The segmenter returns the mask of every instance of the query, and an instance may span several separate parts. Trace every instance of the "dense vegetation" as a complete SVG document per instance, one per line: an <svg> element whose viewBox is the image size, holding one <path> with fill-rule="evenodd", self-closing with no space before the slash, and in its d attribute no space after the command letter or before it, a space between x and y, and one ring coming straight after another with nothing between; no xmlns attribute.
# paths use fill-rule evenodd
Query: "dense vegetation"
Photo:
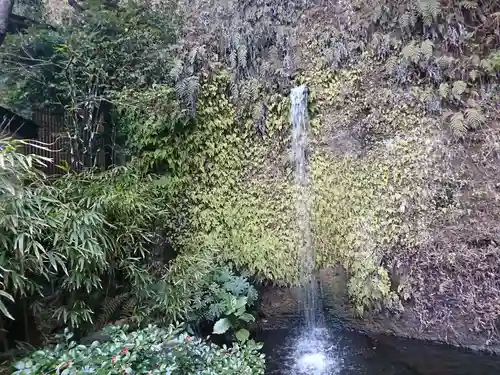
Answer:
<svg viewBox="0 0 500 375"><path fill-rule="evenodd" d="M7 299L23 300L24 316L29 308L48 334L67 325L87 331L124 316L166 323L219 321L217 330L232 327L241 341L246 341L248 332L239 330L250 318L240 307L256 299L244 280L230 273L244 271L256 278L285 284L297 282L293 183L291 179L288 90L293 83L305 83L310 87L313 140L314 228L318 267L341 263L349 272L349 292L358 313L387 311L398 314L410 309L423 330L435 330L443 339L460 341L465 326L477 335L479 344L498 342L500 246L496 224L499 217L498 137L499 7L496 1L378 0L334 4L322 1L229 1L213 6L202 0L186 4L182 1L103 6L89 4L87 9L60 20L56 30L32 29L26 34L7 38L1 57L1 71L5 73L9 107L65 108L68 118L63 137L74 169L89 169L54 180L39 173L9 145L1 150L4 157L0 231L9 256L2 260L4 275L3 313L9 315ZM103 143L123 154L128 164L102 172L94 169ZM219 272L228 273L242 286L224 286Z"/></svg>
<svg viewBox="0 0 500 375"><path fill-rule="evenodd" d="M293 190L289 190L289 141L282 115L290 85L305 82L310 88L313 138L314 228L318 267L341 263L349 273L349 293L359 315L369 312L409 313L419 330L446 341L488 346L498 343L500 247L496 223L500 214L498 181L499 56L499 4L495 1L411 0L396 2L389 0L334 2L313 1L232 1L214 7L203 1L195 1L197 12L188 19L181 42L182 50L204 52L208 72L222 65L229 71L231 101L245 114L251 114L253 128L263 139L254 138L251 143L254 150L264 148L264 158L253 156L261 167L256 171L250 164L240 167L250 179L240 180L241 192L258 185L258 199L273 204L259 221L277 238L293 229L289 208L293 203ZM264 254L290 254L294 243L274 242ZM294 280L292 261L280 265L288 281ZM281 212L281 223L277 228L264 218L276 217ZM253 231L246 229L239 234L246 239ZM278 188L278 200L268 190ZM245 200L245 194L237 193L239 203ZM189 68L189 60L181 65Z"/></svg>
<svg viewBox="0 0 500 375"><path fill-rule="evenodd" d="M12 347L19 327L31 343L46 345L54 342L54 334L68 326L78 338L123 318L138 329L150 321L161 324L181 323L181 329L196 335L212 334L240 343L227 350L195 339L186 344L177 344L178 333L167 331L120 333L112 341L86 347L62 344L20 362L21 374L54 369L73 359L68 373L79 373L89 366L102 372L147 370L176 373L238 373L261 374L264 361L258 352L259 346L250 340L249 326L255 319L251 309L258 296L247 277L238 275L250 262L231 250L239 244L211 242L208 237L217 218L193 206L191 202L203 202L221 169L208 163L222 157L223 144L208 145L217 130L226 128L220 113L233 110L231 106L221 101L213 103L225 85L224 73L204 79L211 86L196 102L171 77L178 25L176 15L131 4L125 7L90 5L90 9L61 23L57 29L34 28L26 34L9 37L1 56L2 71L5 75L5 104L13 108L42 108L55 111L64 107L67 122L59 135L69 159L69 164L59 166L63 173L57 177L47 176L41 171L51 158L22 154L22 147L38 148L48 155L51 145L26 142L3 136L0 145L0 231L2 239L2 326L10 333L1 337L4 349ZM106 153L120 151L129 162L121 166L98 164L104 147ZM118 365L110 362L120 342L130 350L132 360ZM202 76L186 78L187 90L196 91ZM153 353L156 344L163 356ZM146 342L137 342L140 335Z"/></svg>
<svg viewBox="0 0 500 375"><path fill-rule="evenodd" d="M178 375L191 374L210 375L214 374L221 375L241 374L246 375L263 374L263 356L258 353L260 346L250 342L242 346L236 344L232 348L218 347L187 335L177 328L171 326L165 329L150 325L145 328L132 332L128 332L121 327L111 326L106 327L105 333L109 333L110 340L103 344L96 341L89 345L79 345L71 340L72 334L65 332L63 341L54 348L36 351L29 357L15 363L15 375L22 375L49 373L57 369L59 373L69 374L166 374Z"/></svg>

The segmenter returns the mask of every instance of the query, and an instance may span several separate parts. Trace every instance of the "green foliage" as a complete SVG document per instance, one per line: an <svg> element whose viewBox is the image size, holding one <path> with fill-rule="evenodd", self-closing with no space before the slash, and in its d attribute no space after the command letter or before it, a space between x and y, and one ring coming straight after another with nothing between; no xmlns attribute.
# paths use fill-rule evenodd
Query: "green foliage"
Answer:
<svg viewBox="0 0 500 375"><path fill-rule="evenodd" d="M2 144L0 170L2 192L0 229L3 255L1 260L3 289L2 297L28 298L40 324L48 330L64 325L89 328L95 324L99 326L111 319L126 315L140 320L144 318L166 320L179 319L190 310L190 296L194 294L204 276L211 268L213 255L202 251L192 254L186 252L177 257L175 250L162 246L163 237L159 227L166 231L172 218L163 203L169 198L152 176L144 177L126 168L117 168L102 174L90 171L78 175L68 174L53 182L35 169L35 163L44 161L36 156L18 154L12 142ZM2 312L9 316L3 303ZM171 236L175 236L175 229L170 229Z"/></svg>
<svg viewBox="0 0 500 375"><path fill-rule="evenodd" d="M495 52L491 52L487 60L488 64L491 68L491 69L497 73L500 72L500 51L493 51Z"/></svg>
<svg viewBox="0 0 500 375"><path fill-rule="evenodd" d="M238 341L246 341L249 337L247 324L256 321L250 310L257 298L257 292L245 277L241 276L237 276L223 269L216 269L208 274L205 281L206 289L202 289L202 292L194 306L192 316L188 321L201 322L206 321L214 323L213 334L225 334L231 330L235 330L235 335Z"/></svg>
<svg viewBox="0 0 500 375"><path fill-rule="evenodd" d="M71 340L72 336L68 331L65 332L64 340L55 347L36 351L29 356L14 364L13 375L22 375L48 373L55 372L65 374L144 374L166 374L178 375L193 374L207 374L230 375L240 374L255 375L264 374L264 356L258 353L262 346L252 341L242 345L235 344L232 348L222 348L187 335L179 328L171 326L164 328L151 325L137 331L128 332L127 327L113 326L106 327L106 331L110 336L110 340L103 342L93 342L90 346L80 345Z"/></svg>
<svg viewBox="0 0 500 375"><path fill-rule="evenodd" d="M259 176L275 166L268 159L269 145L280 137L280 148L286 147L287 107L279 97L270 108L279 113L268 120L270 125L268 131L274 138L258 138L250 118L235 122L236 110L229 97L230 76L224 71L203 81L198 103L196 118L187 120L183 115L175 112L175 106L161 99L174 95L173 90L166 86L155 86L143 91L122 91L116 95L122 128L127 130L129 146L138 157L137 164L145 170L156 170L168 174L162 180L166 189L177 192L169 204L186 219L182 239L183 244L195 252L202 248L214 253L221 262L229 262L260 277L267 277L277 280L292 280L297 270L293 252L285 249L292 248L293 193L288 176L272 177L263 182ZM278 227L289 228L290 232L270 233L261 231L265 227ZM287 216L272 216L271 212L285 212ZM156 108L155 113L151 113L150 108Z"/></svg>
<svg viewBox="0 0 500 375"><path fill-rule="evenodd" d="M342 263L348 271L350 296L359 315L368 310L400 312L404 302L411 298L411 308L422 326L461 341L452 328L445 333L443 321L455 329L462 326L464 319L477 319L478 342L498 342L498 334L488 326L499 317L492 306L499 301L500 295L485 297L481 293L484 284L470 275L471 262L481 269L489 269L490 262L482 258L483 246L466 238L489 238L483 243L489 251L498 252L498 245L492 245L489 229L500 213L494 197L488 193L496 180L497 161L490 151L496 149L499 88L497 83L498 71L494 69L498 39L497 35L499 3L491 1L403 1L396 5L384 0L369 3L361 0L352 3L352 11L339 12L334 7L318 10L296 24L298 29L308 33L300 45L312 56L323 54L321 63L316 59L305 68L301 80L309 85L317 114L313 126L314 231L319 266ZM442 300L461 300L453 306L444 306ZM459 247L463 263L459 267L455 257ZM334 22L317 16L330 13ZM483 308L476 308L475 299L483 301ZM461 298L465 293L472 299Z"/></svg>
<svg viewBox="0 0 500 375"><path fill-rule="evenodd" d="M434 159L426 142L432 137L432 132L423 126L428 119L422 120L418 115L420 108L418 101L425 94L415 89L414 93L403 96L399 90L374 86L362 87L371 61L367 57L352 69L346 69L332 75L322 71L307 72L301 80L315 93L313 99L320 115L314 124L315 146L312 162L314 207L314 234L318 267L342 264L349 274L348 291L358 315L371 310L380 311L385 308L398 313L402 308L397 291L391 288L392 276L387 269L386 262L390 257L390 252L395 246L410 249L420 246L424 238L421 227L411 223L422 221L432 209L430 202L426 198L426 181L433 172L430 168ZM367 108L373 108L372 112L366 113Z"/></svg>
<svg viewBox="0 0 500 375"><path fill-rule="evenodd" d="M110 113L114 105L112 98L115 91L134 89L148 89L152 84L175 85L169 74L173 63L172 51L179 27L180 20L176 17L175 2L164 3L169 9L168 15L132 2L126 6L108 6L91 1L85 12L74 14L55 30L31 28L27 34L20 34L9 40L4 51L0 55L0 69L7 74L6 86L9 92L9 106L19 109L44 107L59 111L64 107L66 123L62 129L56 129L59 137L68 141L73 167L78 164L87 167L95 166L102 139L110 144L112 134L120 140L120 128L111 129Z"/></svg>
<svg viewBox="0 0 500 375"><path fill-rule="evenodd" d="M397 243L410 248L418 245L418 231L406 224L410 214L407 210L419 195L417 174L421 171L420 156L423 144L415 137L403 139L394 144L391 154L371 152L362 159L344 158L333 158L326 151L316 153L313 163L315 207L315 233L318 261L322 265L333 265L339 262L345 267L351 277L349 283L349 292L360 316L367 309L381 310L387 301L392 301L389 276L381 261L384 249ZM419 209L411 211L412 217L418 217ZM425 178L424 174L418 178Z"/></svg>
<svg viewBox="0 0 500 375"><path fill-rule="evenodd" d="M177 37L178 21L173 7L168 19L151 9L131 3L125 7L113 7L91 2L90 9L77 15L58 26L57 31L42 29L31 29L27 35L19 34L10 40L1 56L1 62L15 91L12 96L25 101L16 100L15 104L44 105L62 104L77 112L90 104L81 104L85 99L92 100L91 104L95 106L105 99L109 91L133 87L147 87L154 83L163 83L168 81L172 58L170 50ZM29 97L19 97L23 92ZM74 101L80 106L74 107ZM97 91L99 97L94 97ZM168 5L174 7L173 3Z"/></svg>
<svg viewBox="0 0 500 375"><path fill-rule="evenodd" d="M422 295L441 295L423 282L426 276L415 263L434 276L433 256L452 264L454 240L436 245L438 236L452 231L455 218L467 222L465 207L479 215L470 221L475 225L485 217L466 201L495 195L493 157L498 151L494 122L498 115L497 57L498 2L405 0L396 5L388 0L354 1L344 13L327 3L320 7L314 1L278 3L262 2L231 2L214 6L203 1L179 2L186 22L179 24L174 12L154 14L142 7L105 8L78 16L77 28L68 28L54 40L50 31L40 38L51 64L28 60L34 75L46 77L41 92L18 73L11 76L32 97L54 98L55 93L65 98L69 111L87 102L86 113L105 103L112 103L116 131L122 134L141 176L122 188L129 191L134 182L143 182L143 172L155 172L163 175L133 199L156 206L148 220L158 219L176 250L175 260L152 265L141 259L140 265L158 277L144 299L139 289L120 288L106 298L105 314L132 306L149 314L183 318L198 302L202 316L210 306L217 306L217 333L230 328L237 303L245 296L210 287L213 265L229 263L260 278L287 283L296 282L298 270L294 191L289 156L290 139L287 92L291 79L309 85L311 96L315 244L320 266L342 263L349 272L349 293L360 315L368 309L401 311L400 303L412 296L420 296L415 303L421 315L434 314L434 322L452 315L439 308L424 310ZM136 207L126 212L117 202L128 197L121 192L112 208L100 212L113 227L108 231L113 239L125 231L133 244L147 220L136 223L144 209ZM402 264L413 271L407 285L394 286L393 269ZM463 165L487 166L490 181L484 181ZM115 184L107 191L92 183L92 200L115 190ZM476 312L490 328L496 317L493 312ZM37 45L24 36L12 46ZM119 244L127 250L116 258L134 253L126 241ZM66 192L62 203L77 201L77 197ZM478 230L494 242L491 228ZM449 260L440 258L440 247L448 249ZM84 183L77 196L85 196L89 187ZM454 136L447 140L441 129L449 129ZM19 63L9 52L3 61ZM452 188L445 188L450 181L460 181ZM96 81L105 82L97 91ZM465 144L482 145L468 149Z"/></svg>
<svg viewBox="0 0 500 375"><path fill-rule="evenodd" d="M94 135L101 132L94 110L113 111L115 130L125 136L127 149L134 157L131 167L114 169L102 174L91 170L79 175L67 174L53 183L43 176L34 184L22 187L42 200L50 193L46 209L55 214L44 219L38 203L21 202L28 206L22 214L40 225L32 238L44 248L29 248L36 262L27 269L12 257L9 272L31 280L32 290L17 289L35 299L32 305L41 324L60 326L65 323L75 326L88 325L102 326L107 321L124 316L140 319L180 320L193 310L193 302L204 289L206 276L213 268L213 264L229 262L258 276L291 281L297 268L291 248L294 236L289 230L275 236L270 232L263 234L263 228L287 227L290 223L271 213L292 211L291 194L280 194L281 187L289 189L287 177L263 182L255 177L265 162L267 170L273 166L266 159L269 146L275 139L267 139L255 148L245 147L251 142L260 143L250 119L235 120L236 110L229 97L231 78L226 72L183 83L195 71L185 64L179 72L169 53L174 34L170 19L150 14L151 10L131 6L123 8L91 8L56 32L34 30L10 44L11 50L3 56L3 64L9 67L12 81L18 79L31 105L43 104L33 98L58 98L72 116L67 126L73 139L83 139L89 128ZM279 96L267 102L273 111L266 132L286 139L287 103ZM44 61L30 61L32 73L26 77L16 76L18 61L25 63L26 56L13 54L43 43ZM184 106L186 100L193 104L186 87L198 90L197 81L203 84L194 118L192 108ZM219 317L235 318L235 328L249 317L231 310L230 298ZM12 226L5 226L4 231L13 242L24 233ZM34 273L47 276L51 282L27 277ZM143 174L151 171L162 173L159 178ZM83 121L79 120L79 109L83 110ZM253 301L248 294L245 306ZM261 196L261 186L268 192ZM5 283L8 291L14 285Z"/></svg>
<svg viewBox="0 0 500 375"><path fill-rule="evenodd" d="M245 312L252 306L257 297L257 292L245 277L241 276L237 276L226 270L222 268L214 270L207 274L204 282L206 286L199 298L193 310L194 314L191 320L196 321L203 320L214 321L228 314L228 311L232 311L236 301L245 302L243 306L238 306L238 308L244 307Z"/></svg>

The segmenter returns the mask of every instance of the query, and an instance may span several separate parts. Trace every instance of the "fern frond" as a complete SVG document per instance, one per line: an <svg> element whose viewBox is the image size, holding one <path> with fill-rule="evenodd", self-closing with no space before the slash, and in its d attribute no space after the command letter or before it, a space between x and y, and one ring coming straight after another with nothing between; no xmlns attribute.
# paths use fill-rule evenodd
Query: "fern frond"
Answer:
<svg viewBox="0 0 500 375"><path fill-rule="evenodd" d="M133 297L127 299L123 305L121 309L121 318L126 317L130 317L134 315L136 306L137 306L137 299Z"/></svg>
<svg viewBox="0 0 500 375"><path fill-rule="evenodd" d="M453 57L449 56L442 56L436 59L437 66L438 65L441 69L445 69L451 66L455 61L455 60Z"/></svg>
<svg viewBox="0 0 500 375"><path fill-rule="evenodd" d="M201 58L204 54L205 53L205 49L204 46L197 46L191 50L189 56L189 60L191 65L195 64L197 60Z"/></svg>
<svg viewBox="0 0 500 375"><path fill-rule="evenodd" d="M196 97L200 89L200 84L199 77L197 76L191 76L186 79L187 83L186 86L187 90L186 97L190 98L195 97Z"/></svg>
<svg viewBox="0 0 500 375"><path fill-rule="evenodd" d="M129 292L123 293L116 296L110 298L106 298L103 303L102 308L97 321L97 327L101 327L110 321L114 314L118 312L120 307L129 297Z"/></svg>
<svg viewBox="0 0 500 375"><path fill-rule="evenodd" d="M467 129L464 116L462 112L456 112L451 115L450 120L450 127L452 131L456 136L460 137L464 136L467 130Z"/></svg>
<svg viewBox="0 0 500 375"><path fill-rule="evenodd" d="M418 62L420 55L421 52L415 41L412 41L409 43L403 48L402 53L403 57L408 60L415 62Z"/></svg>
<svg viewBox="0 0 500 375"><path fill-rule="evenodd" d="M185 79L178 81L175 86L175 89L178 97L180 98L184 98L187 91L187 80Z"/></svg>
<svg viewBox="0 0 500 375"><path fill-rule="evenodd" d="M441 8L439 0L416 0L417 8L423 19L424 23L428 25L435 21L440 13Z"/></svg>
<svg viewBox="0 0 500 375"><path fill-rule="evenodd" d="M229 62L230 66L232 69L236 69L238 65L237 49L232 49L229 56Z"/></svg>
<svg viewBox="0 0 500 375"><path fill-rule="evenodd" d="M173 65L172 69L170 71L170 77L176 82L178 81L183 71L184 67L184 62L180 59L175 59Z"/></svg>
<svg viewBox="0 0 500 375"><path fill-rule="evenodd" d="M370 41L370 46L374 49L376 49L381 45L383 40L383 36L379 33L375 32L372 36L371 43Z"/></svg>
<svg viewBox="0 0 500 375"><path fill-rule="evenodd" d="M247 66L247 58L248 50L246 44L242 43L243 44L238 45L237 54L238 62L238 66L242 68L246 68Z"/></svg>
<svg viewBox="0 0 500 375"><path fill-rule="evenodd" d="M422 53L427 59L431 57L433 53L433 51L434 45L432 41L427 39L421 43L420 49Z"/></svg>
<svg viewBox="0 0 500 375"><path fill-rule="evenodd" d="M392 56L387 59L387 60L384 67L385 71L389 74L392 74L394 71L398 62L398 60L396 56Z"/></svg>
<svg viewBox="0 0 500 375"><path fill-rule="evenodd" d="M467 108L465 111L465 117L467 124L469 128L476 129L478 128L484 123L485 119L483 115L478 109L474 108Z"/></svg>
<svg viewBox="0 0 500 375"><path fill-rule="evenodd" d="M261 86L261 84L258 79L254 78L244 82L241 88L240 96L243 102L255 102L258 98Z"/></svg>
<svg viewBox="0 0 500 375"><path fill-rule="evenodd" d="M401 29L409 29L411 26L411 16L410 12L404 12L399 18L398 22Z"/></svg>
<svg viewBox="0 0 500 375"><path fill-rule="evenodd" d="M240 88L239 88L237 76L233 74L231 78L230 86L230 90L231 96L233 100L238 100L240 96Z"/></svg>
<svg viewBox="0 0 500 375"><path fill-rule="evenodd" d="M260 67L261 75L261 76L265 77L269 76L272 73L271 68L272 70L272 65L269 61L265 60L266 61L263 61Z"/></svg>
<svg viewBox="0 0 500 375"><path fill-rule="evenodd" d="M477 2L469 0L463 0L459 2L459 6L468 10L478 9L478 6Z"/></svg>

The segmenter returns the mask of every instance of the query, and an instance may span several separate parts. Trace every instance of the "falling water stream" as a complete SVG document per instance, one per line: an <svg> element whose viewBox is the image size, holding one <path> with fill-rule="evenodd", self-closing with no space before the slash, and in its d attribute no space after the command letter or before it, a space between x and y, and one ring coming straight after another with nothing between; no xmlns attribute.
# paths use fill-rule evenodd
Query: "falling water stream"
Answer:
<svg viewBox="0 0 500 375"><path fill-rule="evenodd" d="M308 90L305 84L291 89L291 108L290 119L292 126L292 152L297 193L296 209L298 232L298 251L300 263L300 274L302 287L301 294L301 306L304 317L304 325L295 346L295 362L291 370L296 374L322 375L335 373L334 369L339 363L329 351L332 347L329 343L328 330L325 326L325 322L318 294L318 285L315 273L315 253L311 228L311 179L309 159L309 148L308 135L309 131L308 100Z"/></svg>
<svg viewBox="0 0 500 375"><path fill-rule="evenodd" d="M310 176L308 130L309 120L307 104L308 100L308 91L307 86L304 85L293 88L291 92L291 112L290 116L293 129L292 132L292 154L294 163L295 181L297 192L297 199L296 203L298 231L298 250L300 262L300 270L301 282L303 286L302 294L302 308L305 315L305 326L309 330L317 327L318 321L318 300L317 283L315 279L314 269L315 265L315 253L312 241L312 236L310 223L311 207Z"/></svg>

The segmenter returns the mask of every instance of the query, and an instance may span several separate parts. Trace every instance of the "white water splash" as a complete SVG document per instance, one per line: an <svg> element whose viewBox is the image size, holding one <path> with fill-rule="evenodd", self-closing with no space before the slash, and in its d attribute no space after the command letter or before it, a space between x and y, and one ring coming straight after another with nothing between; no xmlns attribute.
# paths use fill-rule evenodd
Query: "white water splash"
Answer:
<svg viewBox="0 0 500 375"><path fill-rule="evenodd" d="M311 331L305 332L297 339L293 356L295 359L292 371L294 375L331 375L338 374L342 368L342 358L338 355L338 351L335 345L334 346L326 328L316 328Z"/></svg>

